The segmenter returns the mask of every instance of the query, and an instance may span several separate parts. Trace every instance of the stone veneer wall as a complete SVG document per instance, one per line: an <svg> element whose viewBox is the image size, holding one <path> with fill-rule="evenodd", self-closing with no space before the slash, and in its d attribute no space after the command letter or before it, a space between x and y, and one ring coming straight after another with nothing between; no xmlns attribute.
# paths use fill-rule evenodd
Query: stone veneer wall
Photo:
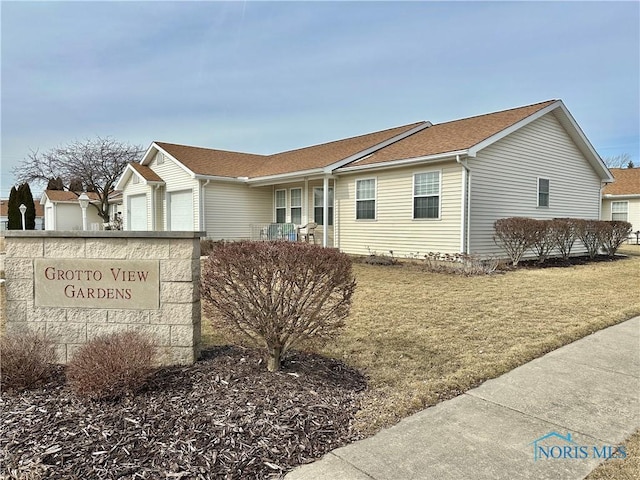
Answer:
<svg viewBox="0 0 640 480"><path fill-rule="evenodd" d="M160 364L192 364L200 354L201 314L199 289L200 275L200 237L205 234L198 232L59 231L7 231L5 240L6 312L6 333L19 332L26 328L44 333L55 342L58 361L66 364L80 346L98 335L133 330L152 335L160 348ZM159 308L138 310L110 308L75 308L37 307L34 303L34 264L36 258L54 259L139 260L159 260Z"/></svg>

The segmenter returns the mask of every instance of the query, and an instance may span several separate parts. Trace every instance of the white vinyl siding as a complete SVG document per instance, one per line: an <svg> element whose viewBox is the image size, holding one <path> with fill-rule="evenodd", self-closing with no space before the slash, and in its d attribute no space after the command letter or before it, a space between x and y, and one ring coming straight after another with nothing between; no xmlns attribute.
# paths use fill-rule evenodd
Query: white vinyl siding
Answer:
<svg viewBox="0 0 640 480"><path fill-rule="evenodd" d="M204 212L206 223L205 228L207 237L216 240L239 240L252 238L252 226L267 224L273 222L273 189L269 187L253 188L243 184L228 182L214 182L209 183L204 189Z"/></svg>
<svg viewBox="0 0 640 480"><path fill-rule="evenodd" d="M611 204L611 220L618 221L628 221L628 208L629 206L628 201L613 201Z"/></svg>
<svg viewBox="0 0 640 480"><path fill-rule="evenodd" d="M413 217L413 201L414 175L428 170L423 167L413 168L409 167L383 170L376 173L376 221L363 221L355 219L356 180L361 180L355 175L341 175L338 180L335 197L336 213L340 229L335 242L337 247L350 254L366 255L370 251L388 255L391 249L397 257L421 255L431 252L456 253L460 251L460 240L462 167L453 161L438 164L437 168L440 172L440 219L436 221L416 221Z"/></svg>
<svg viewBox="0 0 640 480"><path fill-rule="evenodd" d="M438 219L440 216L440 171L428 172L414 174L413 202L413 219Z"/></svg>
<svg viewBox="0 0 640 480"><path fill-rule="evenodd" d="M493 224L497 219L515 216L548 219L563 217L597 219L599 214L601 180L559 122L553 112L551 112L479 152L476 158L469 159L468 163L471 171L470 204L471 217L470 252L483 255L504 256L504 252L496 246L493 240ZM549 207L537 208L538 178L550 179L550 198Z"/></svg>
<svg viewBox="0 0 640 480"><path fill-rule="evenodd" d="M356 220L375 220L376 216L376 179L361 179L356 181Z"/></svg>

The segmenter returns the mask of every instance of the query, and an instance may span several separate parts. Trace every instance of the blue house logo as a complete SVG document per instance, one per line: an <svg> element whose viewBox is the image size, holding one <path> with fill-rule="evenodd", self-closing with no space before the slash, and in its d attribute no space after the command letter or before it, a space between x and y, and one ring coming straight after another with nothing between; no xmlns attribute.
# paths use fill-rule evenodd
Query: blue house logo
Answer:
<svg viewBox="0 0 640 480"><path fill-rule="evenodd" d="M569 431L566 435L553 431L536 439L528 445L533 445L534 455L534 461L543 460L574 459L586 459L590 458L599 459L604 459L617 458L622 459L626 457L625 447L605 445L601 446L590 445L582 445L576 442Z"/></svg>

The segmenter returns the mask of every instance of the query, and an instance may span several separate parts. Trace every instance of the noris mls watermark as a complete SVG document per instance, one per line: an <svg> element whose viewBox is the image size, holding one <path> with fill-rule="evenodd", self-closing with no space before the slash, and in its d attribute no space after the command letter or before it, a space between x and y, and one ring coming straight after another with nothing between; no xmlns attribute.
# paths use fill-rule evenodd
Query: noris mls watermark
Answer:
<svg viewBox="0 0 640 480"><path fill-rule="evenodd" d="M552 431L534 440L529 445L533 446L533 453L534 461L551 460L615 459L622 459L626 458L627 454L623 445L596 445L582 444L569 432L565 435Z"/></svg>

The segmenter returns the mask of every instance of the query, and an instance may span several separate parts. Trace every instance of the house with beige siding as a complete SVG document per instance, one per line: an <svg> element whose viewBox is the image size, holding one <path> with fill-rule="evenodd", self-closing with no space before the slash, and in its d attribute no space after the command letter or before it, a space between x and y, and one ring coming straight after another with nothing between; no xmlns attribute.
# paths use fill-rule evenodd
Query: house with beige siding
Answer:
<svg viewBox="0 0 640 480"><path fill-rule="evenodd" d="M45 190L40 200L39 205L43 211L44 221L44 230L56 230L61 231L78 230L82 230L83 224L82 210L78 199L82 192L78 192L58 190ZM93 192L87 192L90 202L86 211L87 219L87 226L89 230L100 230L104 228L103 220L99 213L98 207L100 200L97 194ZM109 196L110 216L112 221L116 215L121 214L121 199L119 192L114 192Z"/></svg>
<svg viewBox="0 0 640 480"><path fill-rule="evenodd" d="M115 187L123 191L124 228L131 230L204 230L208 238L230 240L272 238L274 232L286 232L281 238L294 239L296 229L312 221L318 224L315 235L318 242L353 254L386 253L391 250L399 257L430 252L501 255L492 238L494 220L511 216L526 216L540 219L561 217L600 218L602 187L614 179L562 101L552 100L522 107L441 123L421 122L271 155L258 155L157 142L153 142L139 163L129 165Z"/></svg>
<svg viewBox="0 0 640 480"><path fill-rule="evenodd" d="M614 220L627 221L632 224L632 231L636 232L640 230L640 168L611 168L610 171L615 179L615 182L606 186L603 191L601 220Z"/></svg>

